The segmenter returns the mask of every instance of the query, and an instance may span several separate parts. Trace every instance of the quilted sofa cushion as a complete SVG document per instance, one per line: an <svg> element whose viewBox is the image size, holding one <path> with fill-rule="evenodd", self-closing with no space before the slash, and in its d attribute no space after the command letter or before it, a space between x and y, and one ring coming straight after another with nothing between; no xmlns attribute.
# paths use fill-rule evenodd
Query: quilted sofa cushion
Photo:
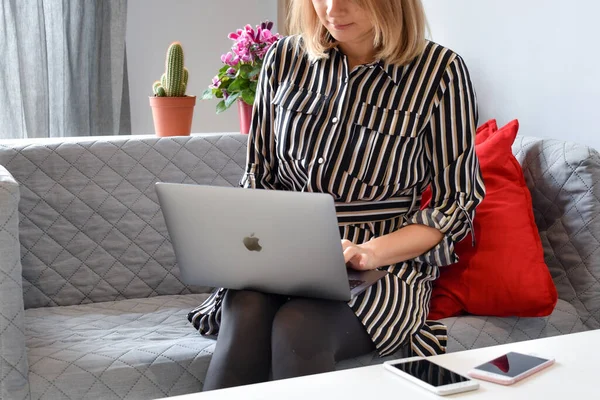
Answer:
<svg viewBox="0 0 600 400"><path fill-rule="evenodd" d="M21 289L22 284L20 256L18 244L18 215L19 189L16 182L8 171L0 165L0 399L27 399L29 395L29 387L27 379L28 370L23 323L23 301Z"/></svg>
<svg viewBox="0 0 600 400"><path fill-rule="evenodd" d="M29 354L31 399L149 399L196 392L201 389L215 341L201 336L189 324L186 318L187 312L205 299L207 294L160 296L145 299L134 299L86 305L30 309L25 312L27 343Z"/></svg>
<svg viewBox="0 0 600 400"><path fill-rule="evenodd" d="M237 186L245 163L247 136L238 134L166 138L138 137L61 138L0 144L0 164L10 171L20 185L21 199L19 206L21 247L25 308L92 303L153 296L204 292L206 288L189 288L181 282L173 251L154 188L156 181Z"/></svg>
<svg viewBox="0 0 600 400"><path fill-rule="evenodd" d="M448 328L448 343L447 352L454 352L503 344L579 332L586 330L573 306L564 300L559 300L555 309L552 314L546 317L534 318L523 318L515 317L509 318L468 316L454 317L441 320ZM391 356L380 358L376 352L340 362L336 365L336 369L346 369L379 364L387 360L392 360L408 356L408 348L402 348Z"/></svg>
<svg viewBox="0 0 600 400"><path fill-rule="evenodd" d="M31 393L33 399L54 399L58 398L147 399L200 391L216 341L201 336L188 325L185 314L205 298L206 294L177 296L161 296L140 300L127 300L97 304L26 310L25 314L28 339ZM449 351L456 351L580 331L584 328L573 306L560 299L557 307L551 316L543 318L498 318L468 317L452 318L442 321L449 326ZM378 364L386 360L407 357L407 349L401 349L393 355L381 359L375 352L338 363L335 368L342 369Z"/></svg>
<svg viewBox="0 0 600 400"><path fill-rule="evenodd" d="M544 249L544 256L558 291L560 298L574 305L585 326L592 329L600 328L600 156L596 150L576 143L522 136L517 138L513 146L513 152L522 166L525 178L531 193L535 218Z"/></svg>
<svg viewBox="0 0 600 400"><path fill-rule="evenodd" d="M559 300L552 314L546 317L532 318L524 318L512 317L508 318L492 317L465 316L443 319L442 322L448 326L448 352L454 352L504 344L584 331L586 330L581 321L574 306L563 300Z"/></svg>

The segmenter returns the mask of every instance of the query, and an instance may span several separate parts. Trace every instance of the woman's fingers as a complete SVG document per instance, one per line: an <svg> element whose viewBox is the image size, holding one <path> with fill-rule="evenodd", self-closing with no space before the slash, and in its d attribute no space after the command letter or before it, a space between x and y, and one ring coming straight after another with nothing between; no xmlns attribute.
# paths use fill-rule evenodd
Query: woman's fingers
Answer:
<svg viewBox="0 0 600 400"><path fill-rule="evenodd" d="M343 251L344 250L349 247L354 245L353 242L350 241L346 239L342 239L341 241Z"/></svg>
<svg viewBox="0 0 600 400"><path fill-rule="evenodd" d="M370 265L369 254L364 248L349 241L344 239L342 241L342 245L344 257L345 262L347 266L357 270L363 270L375 268Z"/></svg>
<svg viewBox="0 0 600 400"><path fill-rule="evenodd" d="M358 253L359 249L356 245L350 244L345 248L343 252L344 256L344 259L346 263L350 262L354 256L355 257Z"/></svg>

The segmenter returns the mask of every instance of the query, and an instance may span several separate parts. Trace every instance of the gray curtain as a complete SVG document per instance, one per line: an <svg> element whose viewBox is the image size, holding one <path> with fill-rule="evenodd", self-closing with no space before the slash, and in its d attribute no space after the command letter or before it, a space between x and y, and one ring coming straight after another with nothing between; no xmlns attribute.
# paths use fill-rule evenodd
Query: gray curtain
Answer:
<svg viewBox="0 0 600 400"><path fill-rule="evenodd" d="M23 138L130 134L131 130L125 45L127 0L0 0L0 58L0 138Z"/></svg>

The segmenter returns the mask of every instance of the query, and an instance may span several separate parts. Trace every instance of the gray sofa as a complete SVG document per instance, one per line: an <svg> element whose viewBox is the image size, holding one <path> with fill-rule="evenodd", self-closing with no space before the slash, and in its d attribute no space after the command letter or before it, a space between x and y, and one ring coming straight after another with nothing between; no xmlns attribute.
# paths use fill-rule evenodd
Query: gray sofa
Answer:
<svg viewBox="0 0 600 400"><path fill-rule="evenodd" d="M182 283L154 189L155 181L237 186L246 155L246 135L225 134L170 138L134 137L75 138L0 142L0 399L150 399L199 391L216 341L200 336L186 320L187 312L204 300L211 288L189 287ZM524 169L533 198L536 219L545 248L546 259L561 297L553 314L545 318L498 318L466 316L444 320L449 328L449 351L454 351L600 328L600 185L600 157L596 151L577 144L519 136L513 149ZM383 362L374 354L338 363L341 369ZM402 350L390 358L405 356Z"/></svg>

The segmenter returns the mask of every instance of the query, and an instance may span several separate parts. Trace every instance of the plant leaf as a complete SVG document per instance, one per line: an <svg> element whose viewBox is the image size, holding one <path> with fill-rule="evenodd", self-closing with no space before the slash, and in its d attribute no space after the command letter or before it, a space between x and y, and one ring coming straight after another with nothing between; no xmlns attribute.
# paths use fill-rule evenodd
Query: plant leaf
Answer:
<svg viewBox="0 0 600 400"><path fill-rule="evenodd" d="M254 92L256 92L257 86L257 81L251 81L249 87L250 90Z"/></svg>
<svg viewBox="0 0 600 400"><path fill-rule="evenodd" d="M233 93L234 92L241 90L241 84L242 80L240 79L236 79L229 85L228 90L228 91Z"/></svg>
<svg viewBox="0 0 600 400"><path fill-rule="evenodd" d="M233 81L231 78L227 77L223 77L221 80L220 88L225 88L229 86Z"/></svg>
<svg viewBox="0 0 600 400"><path fill-rule="evenodd" d="M209 88L203 92L201 99L204 100L212 99L214 97L213 93L213 89Z"/></svg>
<svg viewBox="0 0 600 400"><path fill-rule="evenodd" d="M238 72L238 75L244 78L248 78L248 74L252 71L252 66L251 66L247 64L242 64Z"/></svg>
<svg viewBox="0 0 600 400"><path fill-rule="evenodd" d="M261 65L254 67L255 68L251 70L248 75L248 78L251 79L259 75L259 74L261 70Z"/></svg>
<svg viewBox="0 0 600 400"><path fill-rule="evenodd" d="M248 89L243 91L242 92L242 97L243 101L249 105L253 105L255 97L255 93Z"/></svg>
<svg viewBox="0 0 600 400"><path fill-rule="evenodd" d="M229 92L232 92L241 91L248 88L250 83L246 80L242 78L237 78L230 84L228 88Z"/></svg>
<svg viewBox="0 0 600 400"><path fill-rule="evenodd" d="M226 110L227 108L224 100L223 100L219 102L216 107L216 113L219 114Z"/></svg>
<svg viewBox="0 0 600 400"><path fill-rule="evenodd" d="M225 100L225 104L226 108L228 108L240 97L240 93L238 92L230 94L230 96Z"/></svg>

